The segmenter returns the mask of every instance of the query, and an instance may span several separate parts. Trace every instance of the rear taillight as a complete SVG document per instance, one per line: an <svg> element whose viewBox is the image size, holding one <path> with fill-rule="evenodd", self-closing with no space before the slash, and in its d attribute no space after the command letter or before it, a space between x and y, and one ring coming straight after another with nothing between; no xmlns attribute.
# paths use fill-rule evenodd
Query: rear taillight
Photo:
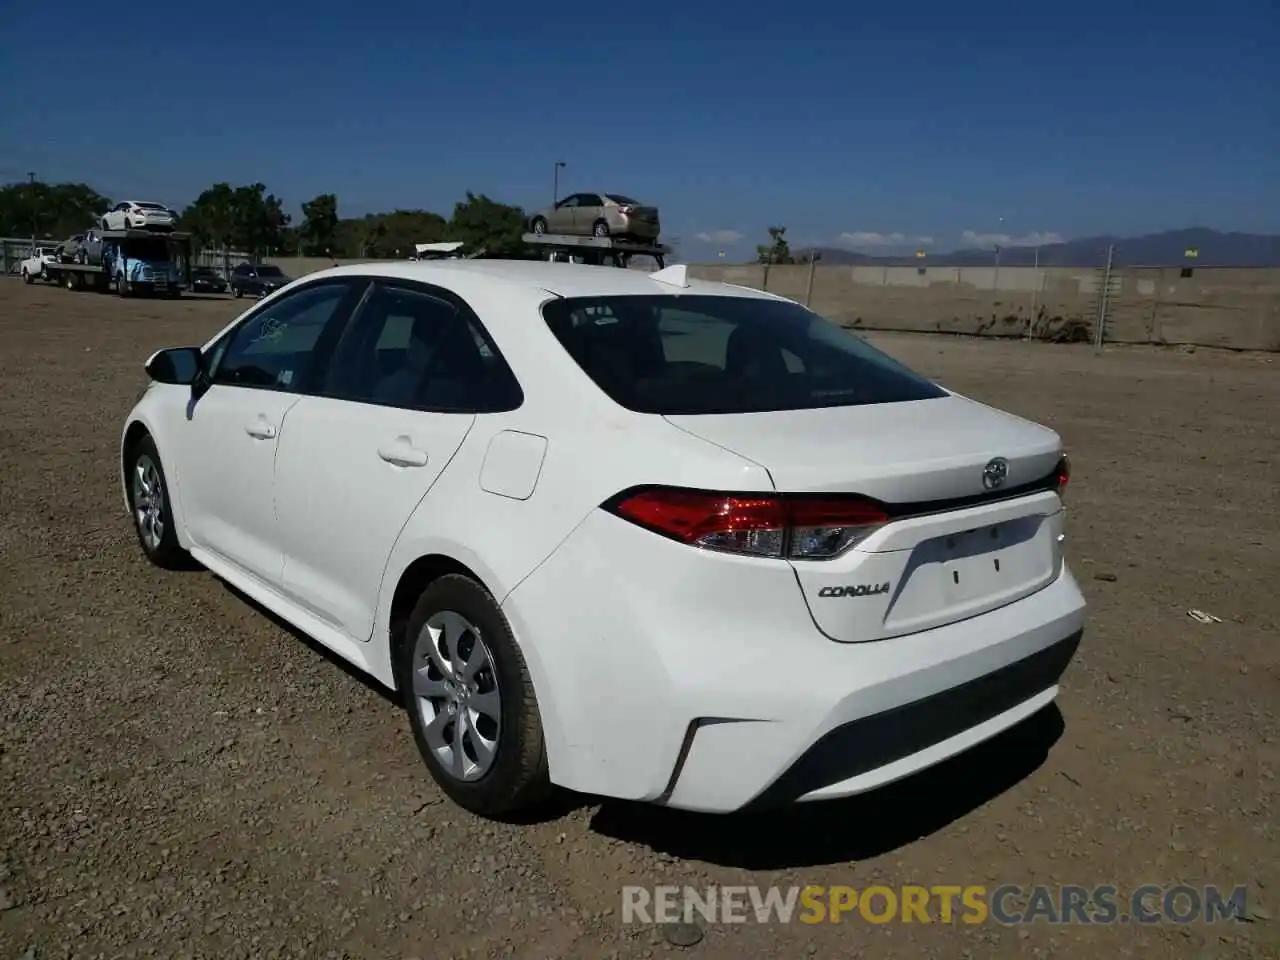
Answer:
<svg viewBox="0 0 1280 960"><path fill-rule="evenodd" d="M856 497L783 496L768 494L730 494L670 488L649 488L624 493L605 504L605 509L640 526L686 544L712 550L763 557L816 560L833 557L854 546L890 518L876 502Z"/></svg>
<svg viewBox="0 0 1280 960"><path fill-rule="evenodd" d="M1056 489L1060 497L1064 497L1070 478L1070 474L1071 470L1069 458L1063 454L1057 466L1055 475Z"/></svg>
<svg viewBox="0 0 1280 960"><path fill-rule="evenodd" d="M632 205L620 205L618 209L621 214L629 214L633 212L634 208Z"/></svg>

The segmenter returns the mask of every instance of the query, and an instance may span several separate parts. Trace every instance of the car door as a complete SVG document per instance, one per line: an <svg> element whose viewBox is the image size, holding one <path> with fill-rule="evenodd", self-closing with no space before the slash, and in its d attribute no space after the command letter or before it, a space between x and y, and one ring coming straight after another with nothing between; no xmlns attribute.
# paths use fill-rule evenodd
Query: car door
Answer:
<svg viewBox="0 0 1280 960"><path fill-rule="evenodd" d="M548 215L548 232L555 234L572 234L574 226L574 213L578 200L577 194L564 198Z"/></svg>
<svg viewBox="0 0 1280 960"><path fill-rule="evenodd" d="M592 235L595 223L604 216L604 202L602 197L594 194L579 194L579 202L574 211L574 233L582 235Z"/></svg>
<svg viewBox="0 0 1280 960"><path fill-rule="evenodd" d="M277 507L284 560L282 590L288 598L354 640L367 641L372 635L379 591L389 557L405 524L459 449L480 413L519 405L519 387L476 318L462 301L438 287L377 279L336 348L322 385L290 410L276 460Z"/></svg>
<svg viewBox="0 0 1280 960"><path fill-rule="evenodd" d="M189 535L194 544L243 573L278 589L283 558L277 537L274 473L278 442L286 429L287 414L311 382L311 378L365 285L354 278L335 278L310 284L245 316L209 353L209 384L188 406L187 417L177 435L180 494Z"/></svg>

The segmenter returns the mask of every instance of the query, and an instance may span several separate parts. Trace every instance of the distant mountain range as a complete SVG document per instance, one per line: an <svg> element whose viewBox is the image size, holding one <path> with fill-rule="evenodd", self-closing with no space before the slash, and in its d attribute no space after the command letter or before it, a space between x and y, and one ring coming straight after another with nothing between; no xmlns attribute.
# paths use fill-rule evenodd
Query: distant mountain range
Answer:
<svg viewBox="0 0 1280 960"><path fill-rule="evenodd" d="M1095 267L1105 263L1108 247L1114 244L1116 264L1130 266L1155 266L1174 265L1246 267L1280 267L1280 236L1219 231L1203 227L1190 228L1134 237L1097 236L1046 245L1039 248L1039 263L1044 266ZM986 266L995 263L995 249L966 249L943 253L930 253L922 260L910 255L878 256L832 247L817 247L821 263L840 265L872 264L877 265ZM1036 249L1029 247L1004 247L998 252L1001 266L1032 266L1036 258ZM1185 253L1192 248L1199 254L1191 259ZM807 249L792 251L797 255L807 253Z"/></svg>

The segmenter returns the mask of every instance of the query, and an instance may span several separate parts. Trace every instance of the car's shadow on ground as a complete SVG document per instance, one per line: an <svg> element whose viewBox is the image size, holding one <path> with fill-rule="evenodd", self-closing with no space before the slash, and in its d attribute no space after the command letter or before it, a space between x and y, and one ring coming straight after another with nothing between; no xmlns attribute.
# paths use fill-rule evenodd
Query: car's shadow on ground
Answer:
<svg viewBox="0 0 1280 960"><path fill-rule="evenodd" d="M868 794L841 800L799 804L774 810L723 816L697 814L640 804L605 801L591 820L592 831L614 839L642 844L670 856L753 870L773 870L861 860L884 854L942 829L1005 792L1039 768L1066 728L1063 717L1055 703L1003 734L925 772Z"/></svg>

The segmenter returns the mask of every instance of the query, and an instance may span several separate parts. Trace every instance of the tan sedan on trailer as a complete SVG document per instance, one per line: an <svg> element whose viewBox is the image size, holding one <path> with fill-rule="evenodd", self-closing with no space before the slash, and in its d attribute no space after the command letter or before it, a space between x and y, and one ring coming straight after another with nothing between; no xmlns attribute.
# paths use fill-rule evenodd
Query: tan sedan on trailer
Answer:
<svg viewBox="0 0 1280 960"><path fill-rule="evenodd" d="M553 207L540 210L531 217L530 225L534 234L546 234L628 238L640 240L657 240L660 233L660 221L658 208L644 205L628 197L617 194L575 193L557 202Z"/></svg>

